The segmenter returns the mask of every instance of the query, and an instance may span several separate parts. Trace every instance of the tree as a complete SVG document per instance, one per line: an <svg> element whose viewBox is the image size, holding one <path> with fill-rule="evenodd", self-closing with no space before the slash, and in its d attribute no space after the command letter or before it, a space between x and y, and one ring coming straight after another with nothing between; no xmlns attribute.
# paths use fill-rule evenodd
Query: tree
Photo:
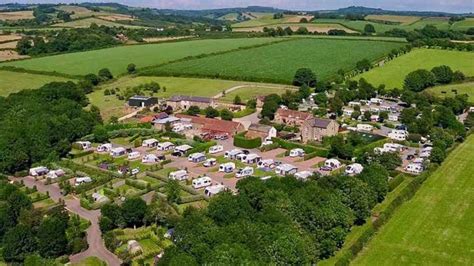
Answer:
<svg viewBox="0 0 474 266"><path fill-rule="evenodd" d="M237 105L243 104L242 103L242 101L239 95L236 95L234 98L233 103Z"/></svg>
<svg viewBox="0 0 474 266"><path fill-rule="evenodd" d="M327 93L321 92L317 94L313 97L314 102L319 105L324 104L326 104L328 102L328 98L326 94Z"/></svg>
<svg viewBox="0 0 474 266"><path fill-rule="evenodd" d="M93 85L95 86L99 84L100 80L98 76L94 74L90 73L92 74L88 74L84 76L84 80L88 81Z"/></svg>
<svg viewBox="0 0 474 266"><path fill-rule="evenodd" d="M205 110L205 116L208 118L214 118L219 116L219 111L216 109L210 106L208 106Z"/></svg>
<svg viewBox="0 0 474 266"><path fill-rule="evenodd" d="M108 80L113 79L113 75L112 74L108 68L104 68L100 70L99 69L98 75L99 79L103 81L107 81Z"/></svg>
<svg viewBox="0 0 474 266"><path fill-rule="evenodd" d="M18 190L14 190L8 197L7 200L7 215L9 223L12 226L16 225L17 222L21 212L23 209L30 210L33 206L31 201L29 197L22 192Z"/></svg>
<svg viewBox="0 0 474 266"><path fill-rule="evenodd" d="M379 202L383 201L384 197L388 192L388 179L389 175L387 171L384 167L376 163L374 163L365 167L361 174L357 175L356 177L367 183L369 187L373 190L376 196L377 201Z"/></svg>
<svg viewBox="0 0 474 266"><path fill-rule="evenodd" d="M128 226L139 226L143 224L144 218L147 210L147 206L145 201L143 199L139 198L129 198L124 201L124 202L121 209L122 209L122 216L125 222Z"/></svg>
<svg viewBox="0 0 474 266"><path fill-rule="evenodd" d="M19 40L16 46L16 48L17 52L21 55L27 55L32 47L32 41L30 37L24 37L20 40Z"/></svg>
<svg viewBox="0 0 474 266"><path fill-rule="evenodd" d="M431 152L430 159L431 162L437 163L439 164L443 162L446 157L446 153L445 150L440 147L434 146Z"/></svg>
<svg viewBox="0 0 474 266"><path fill-rule="evenodd" d="M371 24L366 24L364 27L364 33L368 34L372 34L376 32L375 27Z"/></svg>
<svg viewBox="0 0 474 266"><path fill-rule="evenodd" d="M341 116L342 113L342 109L344 106L344 102L338 97L334 97L329 100L329 108L331 112L334 112Z"/></svg>
<svg viewBox="0 0 474 266"><path fill-rule="evenodd" d="M200 108L197 106L193 106L195 105L191 106L190 106L186 112L186 114L194 116L198 116L196 115L200 114Z"/></svg>
<svg viewBox="0 0 474 266"><path fill-rule="evenodd" d="M359 61L356 64L356 69L362 72L365 71L367 71L372 67L370 61L367 59L363 59Z"/></svg>
<svg viewBox="0 0 474 266"><path fill-rule="evenodd" d="M311 94L311 89L305 84L300 87L298 92L301 99L307 99Z"/></svg>
<svg viewBox="0 0 474 266"><path fill-rule="evenodd" d="M446 84L450 83L453 80L453 76L454 74L452 70L449 66L445 65L441 65L443 66L438 66L433 68L431 71L434 75L437 83Z"/></svg>
<svg viewBox="0 0 474 266"><path fill-rule="evenodd" d="M176 180L171 180L166 184L165 188L165 192L167 197L168 202L173 203L179 203L181 199L180 195L181 191L181 189L178 181Z"/></svg>
<svg viewBox="0 0 474 266"><path fill-rule="evenodd" d="M316 84L316 76L314 72L310 69L308 68L301 68L296 71L293 81L293 85L298 86L306 85L310 87L314 87Z"/></svg>
<svg viewBox="0 0 474 266"><path fill-rule="evenodd" d="M96 125L93 131L94 138L96 142L98 142L102 143L108 141L109 137L109 135L107 129L102 125Z"/></svg>
<svg viewBox="0 0 474 266"><path fill-rule="evenodd" d="M433 86L435 83L436 79L435 75L431 72L423 69L419 69L412 72L407 75L404 81L404 88L415 92L419 92L423 90L428 87Z"/></svg>
<svg viewBox="0 0 474 266"><path fill-rule="evenodd" d="M465 76L463 72L459 71L455 71L453 74L453 81L456 82L462 81L465 80Z"/></svg>
<svg viewBox="0 0 474 266"><path fill-rule="evenodd" d="M41 255L48 258L53 258L57 257L66 253L67 249L68 241L66 237L67 221L66 222L56 217L48 217L43 220L38 230L37 236L38 238L38 250Z"/></svg>
<svg viewBox="0 0 474 266"><path fill-rule="evenodd" d="M222 120L232 121L232 120L234 116L234 115L231 111L227 109L223 109L222 111L221 109L220 116Z"/></svg>
<svg viewBox="0 0 474 266"><path fill-rule="evenodd" d="M135 73L136 69L136 65L132 63L130 63L127 67L127 72L131 74L134 73Z"/></svg>
<svg viewBox="0 0 474 266"><path fill-rule="evenodd" d="M32 229L25 225L19 224L7 232L4 237L3 244L3 258L8 262L22 262L29 254L33 253L36 249L37 244Z"/></svg>

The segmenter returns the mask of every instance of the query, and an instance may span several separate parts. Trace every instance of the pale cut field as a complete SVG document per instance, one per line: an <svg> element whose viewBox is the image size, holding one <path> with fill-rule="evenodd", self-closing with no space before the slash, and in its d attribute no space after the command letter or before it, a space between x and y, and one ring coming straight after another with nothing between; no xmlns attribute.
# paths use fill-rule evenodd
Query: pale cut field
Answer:
<svg viewBox="0 0 474 266"><path fill-rule="evenodd" d="M114 22L117 21L133 21L134 19L134 18L128 15L116 14L113 14L109 15L99 16L98 18L105 20Z"/></svg>
<svg viewBox="0 0 474 266"><path fill-rule="evenodd" d="M315 16L305 15L307 16L301 15L297 15L299 16L289 16L286 20L286 22L291 23L298 23L302 20L300 19L306 18L308 22L309 21Z"/></svg>
<svg viewBox="0 0 474 266"><path fill-rule="evenodd" d="M23 55L19 55L16 51L10 50L0 50L0 62L8 61L13 60L29 58L29 56Z"/></svg>
<svg viewBox="0 0 474 266"><path fill-rule="evenodd" d="M10 34L8 35L0 35L0 43L11 41L21 40L19 39L23 38L19 35Z"/></svg>
<svg viewBox="0 0 474 266"><path fill-rule="evenodd" d="M15 49L18 42L19 41L14 41L12 42L0 43L0 49Z"/></svg>
<svg viewBox="0 0 474 266"><path fill-rule="evenodd" d="M12 12L0 12L0 20L14 21L18 20L27 19L32 19L34 18L33 13L33 11L16 11Z"/></svg>
<svg viewBox="0 0 474 266"><path fill-rule="evenodd" d="M364 18L367 20L383 21L399 23L404 24L411 24L421 19L421 17L415 16L407 16L387 15L369 15Z"/></svg>
<svg viewBox="0 0 474 266"><path fill-rule="evenodd" d="M116 27L135 28L144 28L140 26L122 24L111 21L101 19L92 17L91 18L87 18L83 19L75 20L68 22L58 23L51 26L55 27L76 28L86 28L92 26L90 25L94 23L100 26Z"/></svg>

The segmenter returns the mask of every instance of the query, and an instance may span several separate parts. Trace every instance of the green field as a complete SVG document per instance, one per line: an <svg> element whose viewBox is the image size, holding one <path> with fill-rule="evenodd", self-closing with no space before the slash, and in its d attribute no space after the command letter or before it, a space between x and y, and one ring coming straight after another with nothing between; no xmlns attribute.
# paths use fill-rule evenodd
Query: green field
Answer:
<svg viewBox="0 0 474 266"><path fill-rule="evenodd" d="M462 21L456 22L452 25L452 28L456 30L468 30L470 28L474 27L474 18L466 18L466 19Z"/></svg>
<svg viewBox="0 0 474 266"><path fill-rule="evenodd" d="M143 67L161 64L186 57L225 51L247 46L257 45L276 41L279 39L271 38L242 38L236 39L198 40L156 44L124 46L91 51L57 55L5 63L0 65L8 65L27 69L52 72L55 71L72 75L84 75L90 73L96 73L102 68L107 67L116 75L126 72L126 68L128 64L133 63L139 67Z"/></svg>
<svg viewBox="0 0 474 266"><path fill-rule="evenodd" d="M474 60L474 53L469 52L453 51L433 49L417 49L407 54L394 59L381 67L377 67L369 71L355 77L354 79L364 78L372 84L377 86L384 83L388 89L397 88L402 88L404 79L407 74L418 69L424 69L431 70L433 67L441 65L448 65L454 70L460 70L467 76L474 76L474 70L473 64Z"/></svg>
<svg viewBox="0 0 474 266"><path fill-rule="evenodd" d="M67 81L68 79L52 76L23 73L10 71L6 71L0 70L0 96L7 96L12 93L18 92L24 89L36 89L50 82L57 81Z"/></svg>
<svg viewBox="0 0 474 266"><path fill-rule="evenodd" d="M432 88L428 89L428 91L438 96L442 96L453 97L455 96L454 92L451 91L453 90L457 90L457 94L459 95L466 94L469 96L469 100L470 102L474 102L474 82L468 82L466 83L465 83L449 85L436 86ZM447 93L442 93L442 92L446 92Z"/></svg>
<svg viewBox="0 0 474 266"><path fill-rule="evenodd" d="M267 95L274 93L281 94L282 94L287 90L284 88L277 89L273 87L264 87L264 85L261 87L248 86L240 88L237 90L227 93L226 93L224 97L220 98L221 101L225 102L232 103L236 95L237 96L238 95L244 103L249 100L254 99L258 96Z"/></svg>
<svg viewBox="0 0 474 266"><path fill-rule="evenodd" d="M292 29L293 31L297 31L300 27L304 27L310 32L327 32L334 29L343 30L349 33L354 33L356 32L341 25L336 23L315 24L317 23L279 23L265 26L243 27L236 28L232 31L241 32L263 32L264 27L272 28L276 28L280 27L284 29L288 27Z"/></svg>
<svg viewBox="0 0 474 266"><path fill-rule="evenodd" d="M88 257L77 263L71 264L71 266L103 266L108 265L97 257Z"/></svg>
<svg viewBox="0 0 474 266"><path fill-rule="evenodd" d="M94 23L98 25L99 26L116 27L137 28L144 28L140 26L139 26L123 24L96 18L91 17L91 18L80 19L67 22L54 24L53 27L72 28L85 28L90 27L90 25Z"/></svg>
<svg viewBox="0 0 474 266"><path fill-rule="evenodd" d="M401 206L379 232L352 264L356 265L474 265L474 254L473 250L474 244L474 181L473 177L474 167L474 135L472 135L453 152L433 175L428 178L413 199Z"/></svg>
<svg viewBox="0 0 474 266"><path fill-rule="evenodd" d="M291 83L296 70L304 67L311 68L317 75L319 79L325 79L336 73L338 69L350 70L354 68L357 61L365 58L372 60L383 57L387 52L404 44L399 43L353 40L313 39L307 38L275 44L267 46L203 58L174 63L153 69L146 73L164 75L201 76L240 80L263 81L277 83Z"/></svg>

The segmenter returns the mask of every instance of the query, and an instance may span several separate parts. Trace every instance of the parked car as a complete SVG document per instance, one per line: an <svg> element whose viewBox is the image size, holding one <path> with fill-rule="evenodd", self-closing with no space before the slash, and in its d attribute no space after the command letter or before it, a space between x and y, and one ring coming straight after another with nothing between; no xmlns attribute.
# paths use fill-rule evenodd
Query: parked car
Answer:
<svg viewBox="0 0 474 266"><path fill-rule="evenodd" d="M139 168L135 168L130 171L131 175L135 175L139 173L140 171L140 169Z"/></svg>

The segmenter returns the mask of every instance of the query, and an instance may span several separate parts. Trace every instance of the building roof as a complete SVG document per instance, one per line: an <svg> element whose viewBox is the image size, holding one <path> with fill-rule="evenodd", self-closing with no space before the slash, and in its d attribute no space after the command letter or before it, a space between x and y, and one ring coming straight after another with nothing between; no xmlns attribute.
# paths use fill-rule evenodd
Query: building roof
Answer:
<svg viewBox="0 0 474 266"><path fill-rule="evenodd" d="M156 97L147 96L137 95L130 97L129 100L134 100L145 101Z"/></svg>
<svg viewBox="0 0 474 266"><path fill-rule="evenodd" d="M333 120L328 119L314 118L310 121L310 125L313 127L322 128L327 128L328 126Z"/></svg>
<svg viewBox="0 0 474 266"><path fill-rule="evenodd" d="M212 98L194 96L178 95L173 95L172 97L168 99L168 101L177 102L184 101L197 102L206 103L210 103L212 102Z"/></svg>
<svg viewBox="0 0 474 266"><path fill-rule="evenodd" d="M268 133L272 128L272 126L259 124L252 123L249 127L248 131L249 130L255 131L263 133Z"/></svg>
<svg viewBox="0 0 474 266"><path fill-rule="evenodd" d="M279 108L275 114L283 117L294 118L302 120L306 120L311 118L312 116L312 114L306 112L302 112L288 109Z"/></svg>
<svg viewBox="0 0 474 266"><path fill-rule="evenodd" d="M231 135L235 132L239 130L239 128L243 128L242 124L238 122L222 120L218 119L208 118L196 116L192 116L181 114L177 114L176 116L182 119L188 119L193 123L202 125L202 131L219 132L226 133Z"/></svg>

